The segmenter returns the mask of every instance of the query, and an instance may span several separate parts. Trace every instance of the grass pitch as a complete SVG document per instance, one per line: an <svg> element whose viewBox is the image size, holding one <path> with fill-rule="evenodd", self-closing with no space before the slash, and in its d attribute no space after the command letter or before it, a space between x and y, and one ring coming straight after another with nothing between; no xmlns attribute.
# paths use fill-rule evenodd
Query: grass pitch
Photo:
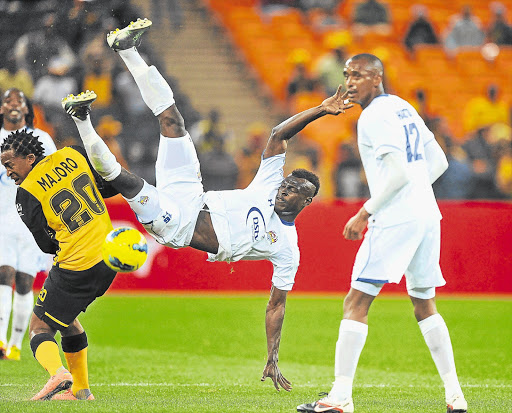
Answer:
<svg viewBox="0 0 512 413"><path fill-rule="evenodd" d="M267 295L203 296L171 295L166 296L108 295L99 299L80 317L89 337L89 368L91 388L96 398L95 402L27 402L45 383L49 376L32 357L27 340L23 345L21 362L0 361L0 412L269 412L294 412L296 405L318 399L317 392L329 390L333 379L334 352L342 309L342 298L297 296L292 292L289 296L281 343L280 368L294 386L291 393L275 391L269 379L263 383L259 381L266 359L264 320ZM356 412L445 412L444 390L414 317L409 299L381 296L371 305L369 334L355 378L354 397ZM439 297L438 308L449 326L459 376L471 413L492 412L512 412L512 303L510 299L447 298Z"/></svg>

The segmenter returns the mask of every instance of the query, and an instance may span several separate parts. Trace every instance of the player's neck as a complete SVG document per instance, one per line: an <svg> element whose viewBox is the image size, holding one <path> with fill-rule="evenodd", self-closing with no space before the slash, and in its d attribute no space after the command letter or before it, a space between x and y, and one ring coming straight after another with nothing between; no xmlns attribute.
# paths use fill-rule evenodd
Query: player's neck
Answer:
<svg viewBox="0 0 512 413"><path fill-rule="evenodd" d="M26 127L26 123L23 121L22 121L15 123L10 122L4 118L4 121L2 126L5 130L10 132L12 131L16 131L24 127Z"/></svg>

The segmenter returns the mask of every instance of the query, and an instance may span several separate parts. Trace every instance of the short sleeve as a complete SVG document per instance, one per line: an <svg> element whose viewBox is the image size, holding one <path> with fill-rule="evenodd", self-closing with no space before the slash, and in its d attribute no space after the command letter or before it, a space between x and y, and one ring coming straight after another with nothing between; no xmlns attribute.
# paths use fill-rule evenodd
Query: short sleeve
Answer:
<svg viewBox="0 0 512 413"><path fill-rule="evenodd" d="M272 280L273 285L277 288L284 291L289 291L292 289L295 282L295 277L298 269L298 265L292 265L288 266L276 264L272 264L274 269Z"/></svg>
<svg viewBox="0 0 512 413"><path fill-rule="evenodd" d="M364 132L374 149L376 159L387 153L394 152L404 152L404 145L405 139L403 135L403 131L400 130L401 126L395 122L392 121L390 116L383 114L381 116L368 119L364 126Z"/></svg>
<svg viewBox="0 0 512 413"><path fill-rule="evenodd" d="M283 169L285 161L285 154L279 154L262 160L256 176L248 187L264 186L268 189L272 188L277 189L280 185L284 178L284 174Z"/></svg>

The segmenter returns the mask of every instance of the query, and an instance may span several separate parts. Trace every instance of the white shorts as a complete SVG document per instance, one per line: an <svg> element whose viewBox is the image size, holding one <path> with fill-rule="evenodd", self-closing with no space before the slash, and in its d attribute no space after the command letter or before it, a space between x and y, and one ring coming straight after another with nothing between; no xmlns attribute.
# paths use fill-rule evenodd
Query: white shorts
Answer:
<svg viewBox="0 0 512 413"><path fill-rule="evenodd" d="M137 196L127 201L148 232L160 243L175 248L188 246L192 238L199 212L204 204L203 200L204 190L201 182L200 167L195 148L189 134L180 138L166 138L161 136L155 168L156 172L156 187L145 183L143 188Z"/></svg>
<svg viewBox="0 0 512 413"><path fill-rule="evenodd" d="M5 228L0 236L0 266L8 266L12 267L18 272L22 272L34 277L38 272L46 269L46 264L48 256L40 250L32 236L24 231L14 233L4 232Z"/></svg>
<svg viewBox="0 0 512 413"><path fill-rule="evenodd" d="M431 287L438 287L446 284L439 265L440 253L440 224L438 220L425 222L421 221L413 221L385 228L370 224L368 230L356 256L352 274L352 287L361 290L361 283L375 284L374 292L379 293L377 287L387 283L399 283L405 273L407 290L419 298L424 298L422 290L427 289L423 292L431 296Z"/></svg>

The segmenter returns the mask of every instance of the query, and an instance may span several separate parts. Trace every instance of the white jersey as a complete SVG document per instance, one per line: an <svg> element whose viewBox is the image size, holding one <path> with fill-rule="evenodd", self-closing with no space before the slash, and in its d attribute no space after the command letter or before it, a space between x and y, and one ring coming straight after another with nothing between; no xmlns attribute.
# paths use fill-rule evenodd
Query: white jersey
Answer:
<svg viewBox="0 0 512 413"><path fill-rule="evenodd" d="M242 190L214 191L207 192L204 196L204 202L208 206L219 243L219 252L215 254L208 254L210 261L260 260L265 259L272 262L274 269L272 281L275 287L287 291L292 289L300 258L297 234L294 223L282 221L274 210L274 204L277 191L283 180L283 167L286 155L281 154L263 160L254 179L248 187Z"/></svg>
<svg viewBox="0 0 512 413"><path fill-rule="evenodd" d="M428 143L435 138L415 109L406 101L395 95L384 94L377 97L363 110L358 121L358 145L361 158L369 186L370 194L375 194L378 190L379 179L388 175L381 158L384 154L394 152L402 154L408 177L408 183L372 216L376 224L384 226L390 226L418 219L441 219L441 215L430 183L424 147Z"/></svg>
<svg viewBox="0 0 512 413"><path fill-rule="evenodd" d="M16 199L17 187L12 179L8 178L5 167L0 164L0 228L3 228L0 232L0 237L5 237L10 239L14 235L17 237L21 236L28 239L28 243L33 247L33 256L37 256L38 259L44 261L40 269L45 268L44 260L38 255L44 255L40 250L27 227L20 218L16 209ZM45 132L39 129L35 129L27 128L28 131L33 131L34 135L38 137L42 144L45 150L44 154L49 155L57 150L52 138ZM9 134L13 132L1 128L0 133L0 144L2 144ZM0 266L5 259L0 251Z"/></svg>

